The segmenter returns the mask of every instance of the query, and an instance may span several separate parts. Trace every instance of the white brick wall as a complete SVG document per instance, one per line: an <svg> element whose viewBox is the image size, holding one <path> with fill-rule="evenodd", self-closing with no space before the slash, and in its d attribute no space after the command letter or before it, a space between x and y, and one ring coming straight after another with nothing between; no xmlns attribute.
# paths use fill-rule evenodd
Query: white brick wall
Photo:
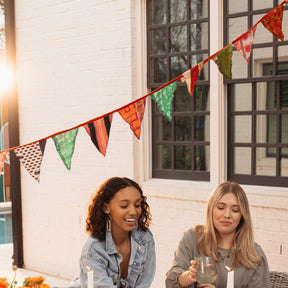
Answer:
<svg viewBox="0 0 288 288"><path fill-rule="evenodd" d="M69 128L114 110L146 94L145 29L145 1L125 0L76 0L48 1L16 0L17 54L18 81L19 87L20 139L21 145ZM87 205L92 193L102 181L111 176L126 176L140 180L149 201L153 217L152 230L155 236L157 256L157 272L152 288L164 287L165 274L171 265L174 251L183 232L193 225L204 223L206 202L210 192L225 174L224 143L223 131L219 129L222 115L216 108L222 106L211 95L211 170L211 183L161 180L150 180L150 132L149 105L147 105L140 141L136 140L128 125L118 114L114 114L107 153L105 159L93 145L83 128L79 129L71 170L67 171L56 150L52 139L48 139L41 169L40 185L22 168L23 231L24 241L24 259L26 267L71 279L78 275L78 261L82 245L86 238L84 231ZM288 198L287 189L256 187L245 187L249 197L255 228L255 237L267 254L271 270L287 271L288 263ZM219 92L216 85L213 96L217 97ZM211 66L211 70L217 72L217 68ZM214 44L219 40L216 34Z"/></svg>

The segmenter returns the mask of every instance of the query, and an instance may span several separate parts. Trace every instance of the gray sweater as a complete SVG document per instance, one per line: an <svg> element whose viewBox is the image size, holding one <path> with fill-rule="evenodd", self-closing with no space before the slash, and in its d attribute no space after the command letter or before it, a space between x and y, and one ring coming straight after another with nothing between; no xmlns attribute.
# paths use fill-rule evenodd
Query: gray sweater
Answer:
<svg viewBox="0 0 288 288"><path fill-rule="evenodd" d="M197 249L197 237L193 228L191 228L184 233L182 238L179 243L174 255L174 260L171 268L166 275L166 288L177 288L181 287L177 280L180 274L188 270L190 266L190 261L201 255L200 254ZM246 268L242 266L233 267L234 273L234 288L270 288L269 273L269 269L266 257L263 251L259 245L255 243L255 247L257 254L261 257L263 264L257 266L256 270ZM232 266L232 261L234 252L232 252L222 262L216 262L217 278L215 284L216 288L226 288L227 282L227 271L224 265ZM227 254L228 250L221 248L219 248L222 255ZM196 283L192 284L189 288L197 287Z"/></svg>

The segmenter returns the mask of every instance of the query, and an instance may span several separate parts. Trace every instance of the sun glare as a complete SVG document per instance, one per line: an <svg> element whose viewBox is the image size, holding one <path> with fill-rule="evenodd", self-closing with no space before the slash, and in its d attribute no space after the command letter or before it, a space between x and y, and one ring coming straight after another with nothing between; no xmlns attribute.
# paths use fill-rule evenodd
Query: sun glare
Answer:
<svg viewBox="0 0 288 288"><path fill-rule="evenodd" d="M12 87L13 80L12 73L11 69L6 65L5 64L0 62L0 96L1 98L1 94L4 93L8 92Z"/></svg>

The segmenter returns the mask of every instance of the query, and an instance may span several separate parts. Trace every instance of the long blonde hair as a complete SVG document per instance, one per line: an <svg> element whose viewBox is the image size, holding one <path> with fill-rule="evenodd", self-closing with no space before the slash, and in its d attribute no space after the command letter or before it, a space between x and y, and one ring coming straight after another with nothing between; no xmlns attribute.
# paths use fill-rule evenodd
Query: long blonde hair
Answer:
<svg viewBox="0 0 288 288"><path fill-rule="evenodd" d="M199 225L195 227L198 239L197 246L199 252L204 255L212 255L216 261L220 261L220 260L216 253L217 246L217 233L218 233L213 224L213 211L219 200L227 193L232 192L238 199L242 217L236 231L234 242L235 251L232 265L237 266L241 265L249 269L255 269L257 264L262 264L262 260L258 255L255 249L252 221L247 197L243 189L238 183L227 181L219 184L209 197L206 209L206 225L204 226Z"/></svg>

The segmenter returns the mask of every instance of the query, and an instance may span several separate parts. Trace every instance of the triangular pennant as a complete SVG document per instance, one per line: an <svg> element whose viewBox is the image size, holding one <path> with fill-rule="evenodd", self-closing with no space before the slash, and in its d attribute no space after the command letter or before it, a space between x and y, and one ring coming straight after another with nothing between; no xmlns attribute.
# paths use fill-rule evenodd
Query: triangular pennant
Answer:
<svg viewBox="0 0 288 288"><path fill-rule="evenodd" d="M174 97L174 93L176 89L177 85L176 82L177 81L171 83L171 84L156 92L151 95L151 98L157 102L159 110L160 110L169 121L171 121L172 117L172 101Z"/></svg>
<svg viewBox="0 0 288 288"><path fill-rule="evenodd" d="M229 44L229 45L218 53L213 59L214 61L217 65L220 72L229 79L232 79L232 74L231 70L232 66L232 54L233 50L232 48L232 44Z"/></svg>
<svg viewBox="0 0 288 288"><path fill-rule="evenodd" d="M248 64L249 62L251 51L251 47L254 40L254 35L256 31L257 25L256 25L242 35L241 38L234 42L233 43L236 48L242 55L246 60Z"/></svg>
<svg viewBox="0 0 288 288"><path fill-rule="evenodd" d="M187 88L191 96L192 96L194 92L194 88L197 81L200 73L203 67L203 62L200 62L200 63L188 70L182 74L183 76L181 79L182 83L183 82L185 81L187 85Z"/></svg>
<svg viewBox="0 0 288 288"><path fill-rule="evenodd" d="M108 145L109 137L113 114L109 114L109 115L96 120L85 125L84 126L85 129L89 135L92 141L98 150L105 156L106 154L106 150Z"/></svg>
<svg viewBox="0 0 288 288"><path fill-rule="evenodd" d="M62 160L67 169L70 170L71 168L71 161L74 151L75 147L75 143L76 137L78 133L78 128L71 130L68 131L53 137L52 138L54 142L56 149Z"/></svg>
<svg viewBox="0 0 288 288"><path fill-rule="evenodd" d="M140 138L141 130L141 124L144 116L145 108L145 99L141 99L138 101L133 103L118 111L122 118L129 124L130 124L130 127L134 134L138 139Z"/></svg>
<svg viewBox="0 0 288 288"><path fill-rule="evenodd" d="M40 182L40 169L45 149L46 143L46 139L44 139L44 140L24 146L21 146L13 150L15 154L28 172L33 178L39 182Z"/></svg>
<svg viewBox="0 0 288 288"><path fill-rule="evenodd" d="M282 27L283 11L283 4L281 4L271 11L264 16L261 20L261 21L265 28L269 30L272 34L278 38L283 41L284 39L284 35L282 31Z"/></svg>
<svg viewBox="0 0 288 288"><path fill-rule="evenodd" d="M0 153L0 173L1 173L3 168L7 152L8 151L3 151L1 152Z"/></svg>

